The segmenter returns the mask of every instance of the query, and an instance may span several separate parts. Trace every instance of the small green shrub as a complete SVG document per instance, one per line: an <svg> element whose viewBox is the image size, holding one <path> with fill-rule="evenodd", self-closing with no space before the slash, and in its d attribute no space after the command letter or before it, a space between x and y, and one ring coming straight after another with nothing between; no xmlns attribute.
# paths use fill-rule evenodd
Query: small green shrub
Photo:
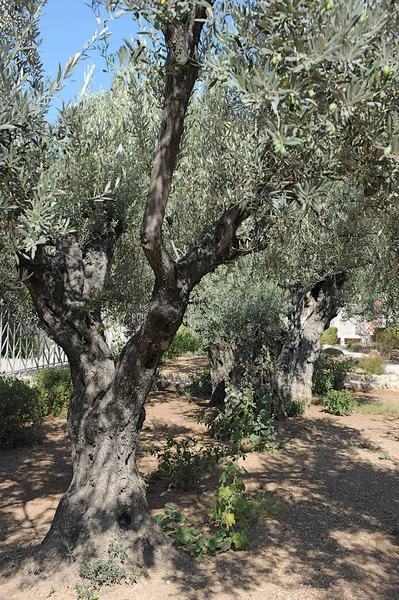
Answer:
<svg viewBox="0 0 399 600"><path fill-rule="evenodd" d="M349 372L353 371L356 365L356 361L352 359L339 360L326 356L322 354L316 363L313 375L312 388L312 394L322 395L325 394L331 390L342 390L346 377Z"/></svg>
<svg viewBox="0 0 399 600"><path fill-rule="evenodd" d="M166 446L160 449L150 451L157 456L159 461L159 465L157 470L152 476L170 477L171 481L169 487L174 489L179 492L182 492L197 486L203 475L216 465L223 452L222 448L209 444L202 447L198 453L191 449L196 447L198 443L195 439L190 439L179 441L174 438L168 438Z"/></svg>
<svg viewBox="0 0 399 600"><path fill-rule="evenodd" d="M75 588L78 595L77 596L77 600L99 600L99 597L94 586L90 584L76 584Z"/></svg>
<svg viewBox="0 0 399 600"><path fill-rule="evenodd" d="M392 349L399 346L399 330L393 327L381 328L376 327L372 337L373 341L384 346L386 346Z"/></svg>
<svg viewBox="0 0 399 600"><path fill-rule="evenodd" d="M330 327L322 334L321 339L321 344L323 344L334 345L338 343L338 336L337 338L338 329L335 327Z"/></svg>
<svg viewBox="0 0 399 600"><path fill-rule="evenodd" d="M273 420L270 419L273 400L271 396L256 397L254 389L250 386L239 389L232 387L227 390L225 402L225 410L212 418L205 419L204 423L208 426L213 437L218 440L230 441L236 449L240 448L245 451L264 450L274 450L276 442Z"/></svg>
<svg viewBox="0 0 399 600"><path fill-rule="evenodd" d="M105 561L90 562L86 561L79 571L79 575L83 578L92 581L97 586L118 584L122 579L126 579L128 575L127 571L122 567L116 563L113 559L110 558Z"/></svg>
<svg viewBox="0 0 399 600"><path fill-rule="evenodd" d="M329 412L336 415L341 416L345 416L350 415L353 411L356 403L354 395L342 391L334 390L330 390L324 398L324 403Z"/></svg>
<svg viewBox="0 0 399 600"><path fill-rule="evenodd" d="M73 390L72 381L69 369L56 367L45 369L37 373L35 377L35 385L40 395L42 400L46 407L46 414L58 416L60 414L67 411Z"/></svg>
<svg viewBox="0 0 399 600"><path fill-rule="evenodd" d="M322 350L322 354L326 356L335 357L344 355L344 353L342 350L335 348L326 348Z"/></svg>
<svg viewBox="0 0 399 600"><path fill-rule="evenodd" d="M183 547L186 552L196 555L203 553L206 549L207 545L207 540L193 525L192 520L185 516L177 506L167 503L165 512L154 516L154 518L161 530L169 536L175 545Z"/></svg>
<svg viewBox="0 0 399 600"><path fill-rule="evenodd" d="M293 418L292 417L302 416L303 415L305 411L306 401L305 399L301 400L290 400L290 401L286 403L286 409L287 417Z"/></svg>
<svg viewBox="0 0 399 600"><path fill-rule="evenodd" d="M359 367L363 370L368 374L381 375L385 373L386 371L385 367L386 363L385 357L378 354L373 353L366 356L359 361Z"/></svg>
<svg viewBox="0 0 399 600"><path fill-rule="evenodd" d="M174 358L188 353L198 353L201 347L201 343L198 337L186 327L183 325L181 325L178 330L170 346L165 352L162 357L163 360L168 359Z"/></svg>
<svg viewBox="0 0 399 600"><path fill-rule="evenodd" d="M9 378L0 378L0 447L5 448L31 444L39 442L43 439L43 434L41 428L41 421L45 413L45 407L41 401L38 391L30 386L22 380Z"/></svg>
<svg viewBox="0 0 399 600"><path fill-rule="evenodd" d="M196 373L190 385L189 392L194 396L207 396L211 395L212 391L212 386L209 369L203 369Z"/></svg>
<svg viewBox="0 0 399 600"><path fill-rule="evenodd" d="M76 589L78 593L78 598L84 600L96 600L99 596L95 593L101 585L114 585L119 583L123 580L127 580L131 583L135 583L140 575L144 570L138 569L131 573L126 570L123 565L127 555L126 552L127 549L119 545L111 542L108 549L109 559L92 562L86 561L81 567L79 573L81 578L89 580L91 584L77 584Z"/></svg>

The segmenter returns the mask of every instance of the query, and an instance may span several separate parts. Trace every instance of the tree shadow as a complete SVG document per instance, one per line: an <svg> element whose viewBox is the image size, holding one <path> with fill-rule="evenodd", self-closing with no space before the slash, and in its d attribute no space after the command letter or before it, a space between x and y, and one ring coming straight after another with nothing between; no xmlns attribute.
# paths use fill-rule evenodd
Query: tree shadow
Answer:
<svg viewBox="0 0 399 600"><path fill-rule="evenodd" d="M215 557L212 570L199 563L194 564L192 573L182 572L175 575L187 599L198 600L221 592L230 598L241 598L266 586L269 591L275 586L299 598L319 592L319 597L340 600L351 590L353 598L397 600L399 579L399 483L396 465L381 462L381 466L367 459L377 450L365 447L367 441L358 430L329 420L303 420L294 422L295 434L287 427L286 436L289 441L283 450L275 455L249 455L245 464L248 471L247 484L249 490L258 493L271 492L281 499L284 507L278 522L274 521L253 528L251 535L253 545L249 552L223 554ZM192 589L186 591L188 580Z"/></svg>
<svg viewBox="0 0 399 600"><path fill-rule="evenodd" d="M248 455L244 465L248 472L246 482L249 493L253 495L272 494L282 502L283 509L277 520L271 520L254 526L251 531L252 546L248 552L232 552L197 561L174 555L174 573L165 575L180 587L182 597L188 600L200 600L221 594L234 599L276 592L276 597L281 598L282 589L286 598L318 598L340 600L346 597L373 600L397 600L399 575L399 485L396 462L375 460L380 448L370 442L358 428L348 426L348 420L326 416L313 418L294 419L278 424L281 450L272 455L256 453ZM35 546L43 537L58 499L68 486L70 477L69 445L65 433L66 423L46 423L48 430L46 444L28 449L0 453L0 506L1 540L0 569L5 577L12 575L16 560L24 555L20 546L30 542ZM210 515L210 506L216 490L219 468L206 475L199 490L180 495L165 489L165 482L157 482L150 488L148 497L151 510L159 512L167 501L175 503L196 517L198 524ZM148 440L160 441L164 435L186 436L194 433L187 422L176 425L155 421L146 435ZM399 422L380 418L375 421L384 425L386 434L399 435ZM37 507L33 519L30 509L31 503L48 496L54 505ZM192 415L201 410L201 405L189 406ZM20 511L18 519L13 519L12 509Z"/></svg>
<svg viewBox="0 0 399 600"><path fill-rule="evenodd" d="M70 446L66 431L66 421L52 418L43 422L45 437L44 443L32 446L0 451L0 575L7 579L36 551L48 530L60 497L68 487L72 473L70 455Z"/></svg>

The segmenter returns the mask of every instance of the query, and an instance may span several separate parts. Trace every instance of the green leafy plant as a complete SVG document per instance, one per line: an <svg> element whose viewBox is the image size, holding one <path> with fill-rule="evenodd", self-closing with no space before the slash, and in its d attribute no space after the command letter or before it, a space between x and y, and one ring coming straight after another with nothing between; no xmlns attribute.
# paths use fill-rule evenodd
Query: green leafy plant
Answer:
<svg viewBox="0 0 399 600"><path fill-rule="evenodd" d="M9 378L0 378L0 447L3 448L27 445L39 442L43 439L43 433L40 425L45 412L45 408L36 389L31 387L22 380Z"/></svg>
<svg viewBox="0 0 399 600"><path fill-rule="evenodd" d="M239 550L247 548L249 543L247 532L249 525L248 515L249 511L249 503L245 496L245 486L242 476L242 468L234 461L226 461L224 465L224 469L220 476L219 481L220 484L217 493L217 498L213 506L213 516L221 531L208 542L208 546L210 550L215 550L218 548L228 549L232 546Z"/></svg>
<svg viewBox="0 0 399 600"><path fill-rule="evenodd" d="M165 512L157 515L154 518L158 525L173 541L177 545L182 547L189 553L196 554L200 554L204 552L207 546L207 541L200 531L195 528L191 520L181 512L183 511L176 506L167 502Z"/></svg>
<svg viewBox="0 0 399 600"><path fill-rule="evenodd" d="M341 350L337 348L325 348L321 351L323 355L332 357L343 356L344 354L345 353Z"/></svg>
<svg viewBox="0 0 399 600"><path fill-rule="evenodd" d="M65 413L68 408L73 389L71 376L69 369L57 368L48 368L39 372L35 377L35 385L40 394L42 400L46 407L46 413L57 416L62 413Z"/></svg>
<svg viewBox="0 0 399 600"><path fill-rule="evenodd" d="M380 460L390 460L390 458L389 453L385 452L380 452L379 457Z"/></svg>
<svg viewBox="0 0 399 600"><path fill-rule="evenodd" d="M76 588L79 595L78 598L82 598L82 600L94 600L98 598L96 591L101 585L112 585L120 583L123 580L127 580L132 583L136 582L140 571L130 573L122 566L127 556L126 548L117 543L110 542L108 549L108 559L91 562L87 561L80 567L79 576L90 581L90 585L77 585Z"/></svg>
<svg viewBox="0 0 399 600"><path fill-rule="evenodd" d="M97 594L94 586L89 584L90 585L84 584L76 584L75 588L78 595L76 600L98 600L99 598L98 594Z"/></svg>
<svg viewBox="0 0 399 600"><path fill-rule="evenodd" d="M385 373L386 371L385 367L386 363L385 357L378 354L373 353L366 356L359 361L359 367L363 370L368 374L381 375Z"/></svg>
<svg viewBox="0 0 399 600"><path fill-rule="evenodd" d="M321 339L321 344L323 344L334 345L338 343L338 335L337 337L338 329L335 327L330 327L322 334Z"/></svg>
<svg viewBox="0 0 399 600"><path fill-rule="evenodd" d="M201 347L201 343L199 337L185 326L181 324L171 344L162 357L163 360L177 357L189 353L198 353Z"/></svg>
<svg viewBox="0 0 399 600"><path fill-rule="evenodd" d="M209 396L212 392L212 386L211 382L210 373L208 369L203 369L198 372L194 376L189 389L191 394L195 396Z"/></svg>
<svg viewBox="0 0 399 600"><path fill-rule="evenodd" d="M356 363L356 361L352 359L338 360L327 356L321 355L316 363L313 375L312 390L313 394L323 395L331 390L342 390L346 376L350 372L354 370Z"/></svg>
<svg viewBox="0 0 399 600"><path fill-rule="evenodd" d="M240 448L245 451L256 450L274 450L276 443L274 425L270 418L273 400L271 396L264 396L256 399L255 391L252 387L248 386L241 389L231 387L227 390L224 411L211 418L204 419L205 424L209 427L212 435L215 439L230 441L236 448Z"/></svg>
<svg viewBox="0 0 399 600"><path fill-rule="evenodd" d="M346 416L351 414L355 406L356 401L354 395L342 391L336 390L330 390L324 398L324 403L329 412L336 415L341 416Z"/></svg>
<svg viewBox="0 0 399 600"><path fill-rule="evenodd" d="M102 561L90 562L86 561L79 571L79 573L82 578L91 580L96 586L118 584L122 579L126 579L128 575L125 569L117 564L110 557L107 561Z"/></svg>
<svg viewBox="0 0 399 600"><path fill-rule="evenodd" d="M242 476L243 470L235 460L226 460L219 481L217 496L212 508L215 531L211 536L205 537L189 517L185 516L180 508L172 504L166 504L164 513L159 514L154 517L159 526L171 539L178 546L182 547L187 552L194 555L198 555L207 551L213 554L218 551L226 551L232 548L239 550L247 549L249 543L248 530L251 524L271 518L275 518L283 507L280 500L266 496L247 500L245 493L245 486Z"/></svg>
<svg viewBox="0 0 399 600"><path fill-rule="evenodd" d="M173 438L168 438L165 446L161 449L152 449L151 452L156 455L159 461L159 467L152 477L167 477L171 479L169 486L179 492L185 491L198 485L201 477L217 464L218 460L223 454L223 448L210 444L203 446L197 451L193 450L198 446L198 442L192 438L180 441Z"/></svg>
<svg viewBox="0 0 399 600"><path fill-rule="evenodd" d="M295 417L304 415L306 402L303 398L303 400L290 400L290 401L286 403L286 412L288 417Z"/></svg>

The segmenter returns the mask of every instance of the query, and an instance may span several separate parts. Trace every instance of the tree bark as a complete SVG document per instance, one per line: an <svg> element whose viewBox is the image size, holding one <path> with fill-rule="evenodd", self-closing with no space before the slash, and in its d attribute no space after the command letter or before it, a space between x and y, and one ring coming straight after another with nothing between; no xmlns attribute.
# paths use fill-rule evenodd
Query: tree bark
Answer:
<svg viewBox="0 0 399 600"><path fill-rule="evenodd" d="M336 316L343 305L342 289L347 277L343 272L317 283L310 291L297 293L293 309L289 317L289 325L287 334L274 367L274 388L279 404L278 417L286 417L290 402L295 401L310 402L312 394L312 381L314 365L320 354L320 338L332 319Z"/></svg>
<svg viewBox="0 0 399 600"><path fill-rule="evenodd" d="M236 368L236 358L233 346L230 344L217 343L209 347L208 351L208 355L210 367L210 375L212 387L212 396L209 405L220 408L224 407L224 402L226 395L226 388L233 377L233 372Z"/></svg>

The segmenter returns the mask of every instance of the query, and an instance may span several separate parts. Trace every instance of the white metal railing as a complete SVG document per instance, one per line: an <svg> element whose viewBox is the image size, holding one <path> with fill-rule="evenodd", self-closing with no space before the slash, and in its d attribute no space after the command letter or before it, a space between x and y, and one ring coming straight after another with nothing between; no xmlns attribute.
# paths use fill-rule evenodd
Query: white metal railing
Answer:
<svg viewBox="0 0 399 600"><path fill-rule="evenodd" d="M36 326L32 324L25 324L13 321L7 311L0 308L0 375L13 376L26 375L34 371L49 367L66 365L68 361L64 351L41 330Z"/></svg>

